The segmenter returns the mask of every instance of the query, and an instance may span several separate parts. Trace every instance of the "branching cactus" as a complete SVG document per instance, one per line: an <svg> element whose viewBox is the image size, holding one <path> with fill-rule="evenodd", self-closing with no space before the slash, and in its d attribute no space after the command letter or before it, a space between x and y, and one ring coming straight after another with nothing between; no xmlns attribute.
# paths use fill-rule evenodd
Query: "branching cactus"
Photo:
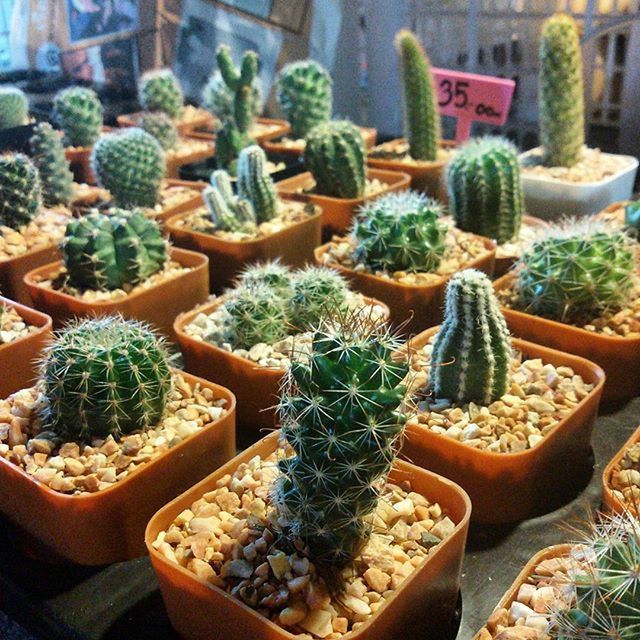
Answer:
<svg viewBox="0 0 640 640"><path fill-rule="evenodd" d="M0 129L4 129L22 126L27 124L29 119L29 106L27 97L24 92L17 87L11 86L0 86Z"/></svg>
<svg viewBox="0 0 640 640"><path fill-rule="evenodd" d="M584 141L584 96L582 58L577 24L571 16L564 14L556 14L543 23L539 53L539 113L541 142L544 149L544 163L548 166L571 167L579 161Z"/></svg>
<svg viewBox="0 0 640 640"><path fill-rule="evenodd" d="M205 188L202 195L211 220L217 230L221 231L250 233L255 230L256 222L256 215L252 205L248 200L240 198L234 194L229 176L224 170L215 170L211 177L212 186Z"/></svg>
<svg viewBox="0 0 640 640"><path fill-rule="evenodd" d="M293 275L289 267L281 263L279 259L253 264L245 268L240 275L237 284L238 287L250 288L258 286L265 286L269 288L281 297L289 298L291 294L292 279Z"/></svg>
<svg viewBox="0 0 640 640"><path fill-rule="evenodd" d="M496 137L486 137L479 139L471 140L460 148L447 167L446 175L449 197L449 206L457 227L465 231L478 234L496 240L500 245L518 236L521 226L524 208L524 197L521 182L517 149L507 139Z"/></svg>
<svg viewBox="0 0 640 640"><path fill-rule="evenodd" d="M163 150L168 151L176 146L178 139L178 131L172 119L163 112L149 112L142 115L140 119L140 127L155 138L159 143Z"/></svg>
<svg viewBox="0 0 640 640"><path fill-rule="evenodd" d="M6 154L0 156L0 224L17 230L26 225L39 213L42 203L41 184L37 169L26 155L20 154Z"/></svg>
<svg viewBox="0 0 640 640"><path fill-rule="evenodd" d="M49 123L41 122L34 129L34 134L30 140L31 152L34 164L38 170L41 179L43 200L47 206L64 205L69 205L73 196L73 175L69 167L69 163L65 156L65 152L59 132L53 129Z"/></svg>
<svg viewBox="0 0 640 640"><path fill-rule="evenodd" d="M116 317L104 317L97 319L83 319L69 325L46 347L41 364L41 378L45 401L42 413L44 428L52 431L64 439L74 441L90 440L95 437L120 436L156 425L163 415L172 387L170 360L164 341L158 337L145 324Z"/></svg>
<svg viewBox="0 0 640 640"><path fill-rule="evenodd" d="M365 153L364 142L360 131L350 121L333 121L314 127L307 136L304 157L306 166L313 175L316 182L316 193L338 198L352 199L363 197L365 186Z"/></svg>
<svg viewBox="0 0 640 640"><path fill-rule="evenodd" d="M431 272L437 270L445 253L445 238L448 228L439 221L443 211L440 204L416 192L409 191L396 194L392 193L366 203L361 208L353 226L352 232L357 242L354 259L367 265L372 269L392 273L397 271L420 272Z"/></svg>
<svg viewBox="0 0 640 640"><path fill-rule="evenodd" d="M64 132L64 145L78 147L91 147L98 139L101 133L103 124L103 107L97 95L92 89L80 87L72 87L59 91L54 98L52 118L55 122Z"/></svg>
<svg viewBox="0 0 640 640"><path fill-rule="evenodd" d="M179 81L170 69L148 71L142 75L139 81L138 89L140 102L144 110L163 112L171 118L180 118L184 105L184 95Z"/></svg>
<svg viewBox="0 0 640 640"><path fill-rule="evenodd" d="M315 331L309 361L293 361L282 387L279 409L283 435L295 454L279 461L281 475L272 486L272 494L284 532L308 545L314 561L330 569L350 563L372 531L365 518L377 507L380 485L395 460L397 445L405 424L405 416L399 411L405 395L404 379L408 372L407 362L393 357L399 342L378 323L372 323L366 313L360 312L345 318L324 323Z"/></svg>
<svg viewBox="0 0 640 640"><path fill-rule="evenodd" d="M395 45L399 56L403 84L405 129L409 144L410 157L418 161L436 161L441 135L441 123L435 83L429 61L415 34L402 29L396 36Z"/></svg>
<svg viewBox="0 0 640 640"><path fill-rule="evenodd" d="M234 94L225 82L219 70L216 70L211 76L207 82L202 92L201 98L203 107L208 111L219 118L223 119L230 116L233 117L234 99ZM262 114L264 107L262 84L259 76L256 76L251 85L251 110L254 118Z"/></svg>
<svg viewBox="0 0 640 640"><path fill-rule="evenodd" d="M277 213L277 196L274 182L267 170L266 164L267 160L264 152L257 144L243 149L240 153L238 161L238 175L237 188L239 197L250 201L254 209L257 222L261 223L273 219Z"/></svg>
<svg viewBox="0 0 640 640"><path fill-rule="evenodd" d="M310 59L289 63L280 70L277 81L277 98L279 103L292 127L292 137L297 138L304 138L314 126L328 122L332 109L332 82L328 71L316 61Z"/></svg>
<svg viewBox="0 0 640 640"><path fill-rule="evenodd" d="M489 278L483 273L474 269L468 269L454 275L448 285L445 298L444 320L434 342L429 377L429 383L435 397L462 403L473 401L489 405L507 392L510 365L512 354L509 333Z"/></svg>

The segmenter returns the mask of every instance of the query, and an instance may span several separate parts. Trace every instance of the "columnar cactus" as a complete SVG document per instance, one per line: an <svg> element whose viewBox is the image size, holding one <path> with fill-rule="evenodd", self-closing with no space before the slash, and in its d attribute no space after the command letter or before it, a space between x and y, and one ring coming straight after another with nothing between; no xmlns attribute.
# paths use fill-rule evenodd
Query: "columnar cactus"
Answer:
<svg viewBox="0 0 640 640"><path fill-rule="evenodd" d="M116 317L105 317L97 319L83 319L70 324L45 349L41 365L42 388L45 402L42 410L43 426L66 440L81 441L96 437L103 438L109 435L116 437L156 425L162 416L172 388L172 376L169 357L163 339L157 337L145 324Z"/></svg>
<svg viewBox="0 0 640 640"><path fill-rule="evenodd" d="M240 198L234 194L229 176L224 170L215 170L211 177L212 186L205 188L202 195L211 220L216 230L232 232L242 231L251 232L255 230L256 222L256 216L252 204L248 200Z"/></svg>
<svg viewBox="0 0 640 640"><path fill-rule="evenodd" d="M170 69L148 71L142 75L138 84L139 100L143 108L148 111L160 111L175 119L180 117L184 106L184 95L179 81Z"/></svg>
<svg viewBox="0 0 640 640"><path fill-rule="evenodd" d="M104 135L94 146L91 160L94 171L101 186L109 190L118 206L125 208L132 207L152 207L157 204L166 168L165 155L160 145L153 136L137 127Z"/></svg>
<svg viewBox="0 0 640 640"><path fill-rule="evenodd" d="M292 137L297 138L304 138L314 126L327 122L331 116L332 106L332 82L328 71L316 61L310 59L289 63L280 70L277 80L277 98L279 103L292 127Z"/></svg>
<svg viewBox="0 0 640 640"><path fill-rule="evenodd" d="M149 112L142 115L139 122L141 128L154 137L165 151L172 149L176 146L178 139L178 131L172 119L163 112Z"/></svg>
<svg viewBox="0 0 640 640"><path fill-rule="evenodd" d="M42 203L41 184L37 169L26 155L20 154L5 154L0 156L0 225L10 227L17 230L26 225L39 213Z"/></svg>
<svg viewBox="0 0 640 640"><path fill-rule="evenodd" d="M237 184L238 196L251 202L254 210L257 222L261 223L272 219L277 215L277 196L274 182L267 170L266 165L267 160L264 151L256 144L241 150L238 160L238 179Z"/></svg>
<svg viewBox="0 0 640 640"><path fill-rule="evenodd" d="M233 116L234 100L234 94L226 84L219 70L216 70L211 76L203 89L201 97L202 101L202 106L211 113L221 119L225 118L229 116ZM262 114L264 107L262 84L258 75L253 80L251 87L251 110L254 117L258 117Z"/></svg>
<svg viewBox="0 0 640 640"><path fill-rule="evenodd" d="M489 278L483 273L474 269L468 269L454 275L448 285L445 298L444 320L433 344L429 377L429 385L435 398L442 398L461 403L474 401L489 405L507 392L510 365L512 354L509 333Z"/></svg>
<svg viewBox="0 0 640 640"><path fill-rule="evenodd" d="M34 164L38 170L41 181L44 205L53 206L60 204L69 205L73 196L73 175L70 169L59 132L53 129L49 123L41 122L34 129L34 133L30 140L31 152Z"/></svg>
<svg viewBox="0 0 640 640"><path fill-rule="evenodd" d="M410 157L418 161L436 161L441 135L441 127L437 93L429 61L417 37L409 31L403 29L396 35L395 44L400 60L403 84L405 129L409 144Z"/></svg>
<svg viewBox="0 0 640 640"><path fill-rule="evenodd" d="M352 199L363 197L365 185L365 157L364 142L360 131L350 121L333 121L314 127L307 136L304 156L305 164L314 176L317 193L338 198Z"/></svg>
<svg viewBox="0 0 640 640"><path fill-rule="evenodd" d="M78 147L91 147L100 136L103 124L103 107L97 95L92 89L81 87L71 87L60 91L54 97L52 117L54 121L64 132L64 145Z"/></svg>
<svg viewBox="0 0 640 640"><path fill-rule="evenodd" d="M279 296L289 298L291 291L292 279L293 275L289 267L283 264L277 259L275 260L250 265L243 270L238 279L238 287L251 288L257 286L267 286Z"/></svg>
<svg viewBox="0 0 640 640"><path fill-rule="evenodd" d="M448 228L439 221L443 211L440 204L417 192L409 191L385 195L362 206L356 218L352 231L357 243L354 258L372 269L392 273L398 271L421 272L431 272L437 270L445 253L445 238Z"/></svg>
<svg viewBox="0 0 640 640"><path fill-rule="evenodd" d="M11 86L0 86L0 129L4 129L27 125L29 117L29 106L27 97L24 92L17 87Z"/></svg>
<svg viewBox="0 0 640 640"><path fill-rule="evenodd" d="M544 163L548 166L571 167L579 161L584 141L584 92L581 48L577 24L571 16L564 14L556 14L543 23L539 53L539 111L541 143L544 149Z"/></svg>

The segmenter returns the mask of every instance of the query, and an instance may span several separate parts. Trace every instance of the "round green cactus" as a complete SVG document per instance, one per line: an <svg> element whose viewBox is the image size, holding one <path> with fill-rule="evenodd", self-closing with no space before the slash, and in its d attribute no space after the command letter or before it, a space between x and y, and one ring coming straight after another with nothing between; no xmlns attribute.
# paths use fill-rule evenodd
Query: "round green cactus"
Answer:
<svg viewBox="0 0 640 640"><path fill-rule="evenodd" d="M233 117L234 109L234 94L225 82L219 70L216 70L211 76L207 82L202 92L202 106L211 113L221 119L228 117ZM258 75L252 80L250 97L251 111L254 117L258 117L262 114L264 107L262 84Z"/></svg>
<svg viewBox="0 0 640 640"><path fill-rule="evenodd" d="M237 286L249 289L258 286L265 286L269 288L279 296L288 298L291 293L291 287L293 275L289 267L283 264L277 258L276 260L253 264L246 267L239 276Z"/></svg>
<svg viewBox="0 0 640 640"><path fill-rule="evenodd" d="M142 108L148 111L160 111L172 118L180 118L184 105L184 96L179 81L170 69L161 69L146 72L140 78L138 86L139 98Z"/></svg>
<svg viewBox="0 0 640 640"><path fill-rule="evenodd" d="M141 128L155 138L159 143L163 150L167 151L174 148L178 141L178 131L172 119L163 112L149 112L142 115L139 123Z"/></svg>
<svg viewBox="0 0 640 640"><path fill-rule="evenodd" d="M240 153L238 160L238 174L237 189L239 198L251 202L255 215L258 224L271 220L277 215L278 201L274 182L267 170L267 160L264 151L256 144L243 149Z"/></svg>
<svg viewBox="0 0 640 640"><path fill-rule="evenodd" d="M52 117L54 121L64 132L64 145L78 147L91 147L98 139L102 130L104 113L102 105L97 95L92 89L81 87L72 87L59 91L54 98Z"/></svg>
<svg viewBox="0 0 640 640"><path fill-rule="evenodd" d="M0 224L17 230L26 225L39 213L42 203L41 183L37 169L27 156L20 154L5 154L0 156Z"/></svg>
<svg viewBox="0 0 640 640"><path fill-rule="evenodd" d="M0 86L0 129L4 129L22 126L27 124L29 119L29 103L26 95L22 90L17 87L11 86Z"/></svg>

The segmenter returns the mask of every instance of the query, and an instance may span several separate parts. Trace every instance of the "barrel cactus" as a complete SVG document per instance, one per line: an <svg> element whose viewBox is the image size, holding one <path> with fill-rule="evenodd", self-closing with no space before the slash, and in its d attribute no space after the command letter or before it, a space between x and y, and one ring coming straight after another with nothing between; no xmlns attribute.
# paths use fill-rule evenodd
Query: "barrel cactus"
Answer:
<svg viewBox="0 0 640 640"><path fill-rule="evenodd" d="M219 231L254 233L256 226L256 216L251 202L245 199L240 198L234 194L229 175L223 170L215 170L211 177L212 185L205 188L202 194L205 205L215 229Z"/></svg>
<svg viewBox="0 0 640 640"><path fill-rule="evenodd" d="M26 225L39 213L42 203L41 183L37 169L28 157L22 154L5 154L0 156L0 225L9 227L17 230Z"/></svg>
<svg viewBox="0 0 640 640"><path fill-rule="evenodd" d="M62 205L69 205L73 196L73 175L70 169L59 132L53 129L49 123L42 122L35 126L33 135L30 140L32 158L40 176L44 204L48 206Z"/></svg>
<svg viewBox="0 0 640 640"><path fill-rule="evenodd" d="M178 131L173 121L164 112L149 112L142 115L139 122L140 128L154 137L165 151L172 149L176 146L178 139Z"/></svg>
<svg viewBox="0 0 640 640"><path fill-rule="evenodd" d="M27 97L23 91L17 87L11 86L0 86L0 129L4 129L27 125L29 118L29 106Z"/></svg>
<svg viewBox="0 0 640 640"><path fill-rule="evenodd" d="M141 77L138 86L139 100L144 110L163 112L171 118L180 118L184 105L184 96L179 81L170 69L162 69L145 72Z"/></svg>
<svg viewBox="0 0 640 640"><path fill-rule="evenodd" d="M269 288L279 296L288 298L290 296L292 280L293 275L289 267L283 264L278 259L250 265L243 270L238 279L238 287L251 288L257 286L265 286Z"/></svg>
<svg viewBox="0 0 640 640"><path fill-rule="evenodd" d="M97 95L92 89L81 87L72 87L59 91L54 98L52 119L64 131L64 145L78 147L91 147L98 139L101 133L103 124L103 107Z"/></svg>
<svg viewBox="0 0 640 640"><path fill-rule="evenodd" d="M269 221L277 215L277 196L274 182L267 170L267 160L264 152L258 145L253 145L241 150L238 160L238 175L237 186L238 196L251 202L258 223Z"/></svg>
<svg viewBox="0 0 640 640"><path fill-rule="evenodd" d="M203 89L201 97L203 107L212 114L221 119L229 116L233 116L234 100L234 94L225 82L219 70L216 70L211 76ZM259 76L255 76L251 85L251 110L254 117L258 117L262 114L264 107L262 84Z"/></svg>

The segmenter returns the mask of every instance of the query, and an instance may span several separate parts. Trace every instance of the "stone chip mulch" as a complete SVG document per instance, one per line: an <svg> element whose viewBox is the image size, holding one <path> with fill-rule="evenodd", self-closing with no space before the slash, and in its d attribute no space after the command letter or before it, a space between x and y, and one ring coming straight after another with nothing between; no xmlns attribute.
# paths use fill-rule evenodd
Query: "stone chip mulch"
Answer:
<svg viewBox="0 0 640 640"><path fill-rule="evenodd" d="M10 306L5 306L0 302L0 345L8 344L29 334L37 331L38 327L27 324L14 307Z"/></svg>
<svg viewBox="0 0 640 640"><path fill-rule="evenodd" d="M611 479L611 488L614 494L622 503L627 505L629 509L637 511L640 504L640 441L627 448L619 464L614 470Z"/></svg>
<svg viewBox="0 0 640 640"><path fill-rule="evenodd" d="M368 157L374 159L393 160L391 161L417 166L434 164L432 161L418 161L413 159L409 154L409 143L406 141L398 143L392 141L377 145L368 153ZM436 156L436 162L446 163L455 155L456 151L455 147L439 147Z"/></svg>

